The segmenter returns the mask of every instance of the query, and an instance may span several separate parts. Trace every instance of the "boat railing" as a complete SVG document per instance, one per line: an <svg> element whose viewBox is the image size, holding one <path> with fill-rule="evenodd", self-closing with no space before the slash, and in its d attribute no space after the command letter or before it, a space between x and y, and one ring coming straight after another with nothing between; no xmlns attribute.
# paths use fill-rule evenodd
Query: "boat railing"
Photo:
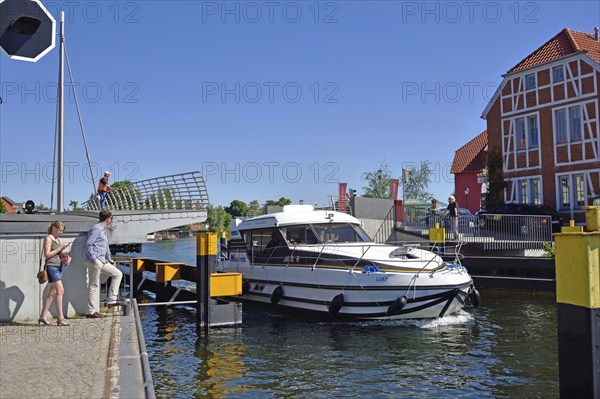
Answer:
<svg viewBox="0 0 600 399"><path fill-rule="evenodd" d="M192 211L207 210L209 203L208 194L204 180L199 171L166 176L133 182L127 181L122 182L106 193L106 202L105 209L130 211L134 210L161 211ZM99 199L94 194L91 199L83 203L84 209L91 211L100 211Z"/></svg>
<svg viewBox="0 0 600 399"><path fill-rule="evenodd" d="M319 264L325 263L329 265L346 266L352 271L368 262L377 262L382 260L370 259L369 252L374 248L383 246L376 243L351 243L337 244L327 243L321 244L282 246L271 247L260 252L251 251L251 262L261 264L284 264L288 266L299 263L311 265L314 270ZM424 243L405 243L401 246L397 246L400 252L396 258L392 257L385 259L386 263L426 263L420 268L424 269L432 262L440 259L426 255L422 257L417 256L409 249L413 248L425 250L441 256L455 256L455 263L459 264L463 257L460 253L461 244L455 245L424 245ZM350 255L343 257L344 249L356 248L361 247L361 254L358 258Z"/></svg>
<svg viewBox="0 0 600 399"><path fill-rule="evenodd" d="M341 201L339 196L328 195L330 196L328 196L331 207L334 211L335 211L352 215L353 214L352 209L349 198L343 198Z"/></svg>

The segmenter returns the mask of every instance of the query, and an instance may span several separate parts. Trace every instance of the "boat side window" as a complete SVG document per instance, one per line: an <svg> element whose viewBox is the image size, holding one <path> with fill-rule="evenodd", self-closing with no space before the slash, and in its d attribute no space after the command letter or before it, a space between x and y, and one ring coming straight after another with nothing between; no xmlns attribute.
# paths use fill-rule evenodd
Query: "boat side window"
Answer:
<svg viewBox="0 0 600 399"><path fill-rule="evenodd" d="M248 253L254 255L254 256L263 254L266 249L276 247L282 245L280 241L280 233L274 228L269 229L252 230L244 232L244 239Z"/></svg>
<svg viewBox="0 0 600 399"><path fill-rule="evenodd" d="M289 245L306 244L315 244L319 242L313 231L307 224L302 226L298 226L288 227L286 233L286 239Z"/></svg>
<svg viewBox="0 0 600 399"><path fill-rule="evenodd" d="M312 226L322 243L345 242L365 242L364 237L358 234L351 224L317 224Z"/></svg>

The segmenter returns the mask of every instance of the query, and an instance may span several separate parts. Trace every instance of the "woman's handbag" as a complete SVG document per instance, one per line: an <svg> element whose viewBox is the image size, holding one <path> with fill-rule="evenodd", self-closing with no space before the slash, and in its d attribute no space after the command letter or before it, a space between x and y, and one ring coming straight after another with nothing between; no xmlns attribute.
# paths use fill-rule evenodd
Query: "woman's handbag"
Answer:
<svg viewBox="0 0 600 399"><path fill-rule="evenodd" d="M37 277L39 284L43 284L47 282L48 281L48 277L47 270L45 262L44 261L43 271L42 268L43 248L42 246L42 250L40 254L39 271L37 274Z"/></svg>
<svg viewBox="0 0 600 399"><path fill-rule="evenodd" d="M47 271L45 266L43 267L45 268L37 273L37 278L39 283L42 284L46 283L48 280L48 276Z"/></svg>

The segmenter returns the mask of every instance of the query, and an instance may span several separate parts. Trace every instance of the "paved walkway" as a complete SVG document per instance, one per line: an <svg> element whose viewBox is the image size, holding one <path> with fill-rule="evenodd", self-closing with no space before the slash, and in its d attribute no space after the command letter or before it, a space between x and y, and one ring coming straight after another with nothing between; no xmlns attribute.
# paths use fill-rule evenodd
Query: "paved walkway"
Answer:
<svg viewBox="0 0 600 399"><path fill-rule="evenodd" d="M132 372L128 369L129 380L122 384L119 358L120 346L126 345L135 356L139 357L139 349L135 350L138 344L135 325L130 316L121 316L114 308L101 319L91 319L81 318L69 319L70 326L58 327L54 318L54 325L46 326L38 326L37 322L5 324L0 326L0 398L112 398L125 397L119 386L133 385L130 377ZM143 391L136 393L129 391L128 395L143 396Z"/></svg>

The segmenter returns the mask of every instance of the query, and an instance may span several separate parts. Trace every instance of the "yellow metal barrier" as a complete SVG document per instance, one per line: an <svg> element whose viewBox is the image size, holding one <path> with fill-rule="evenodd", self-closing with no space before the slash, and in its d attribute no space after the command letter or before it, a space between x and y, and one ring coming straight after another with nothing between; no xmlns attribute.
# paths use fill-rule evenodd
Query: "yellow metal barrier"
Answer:
<svg viewBox="0 0 600 399"><path fill-rule="evenodd" d="M600 346L596 345L600 331L600 296L600 235L598 219L600 212L600 207L586 207L586 211L588 232L579 231L563 232L555 235L556 255L555 259L556 271L556 288L558 336L559 374L560 397L566 397L588 398L600 398ZM574 228L573 223L569 228Z"/></svg>
<svg viewBox="0 0 600 399"><path fill-rule="evenodd" d="M210 297L229 296L236 296L242 294L242 277L241 273L212 273L210 280Z"/></svg>
<svg viewBox="0 0 600 399"><path fill-rule="evenodd" d="M563 226L561 227L561 231L562 233L575 232L583 232L583 226L575 226L575 222L574 220L570 220L570 222L569 226Z"/></svg>
<svg viewBox="0 0 600 399"><path fill-rule="evenodd" d="M446 234L445 233L445 228L441 228L439 227L439 223L435 223L435 228L430 228L429 233L429 241L431 242L444 243Z"/></svg>
<svg viewBox="0 0 600 399"><path fill-rule="evenodd" d="M133 268L134 273L141 273L145 271L145 262L150 259L148 258L133 258Z"/></svg>
<svg viewBox="0 0 600 399"><path fill-rule="evenodd" d="M182 266L188 266L184 263L178 263L159 262L155 263L156 269L156 282L169 282L173 280L181 279L181 270Z"/></svg>

